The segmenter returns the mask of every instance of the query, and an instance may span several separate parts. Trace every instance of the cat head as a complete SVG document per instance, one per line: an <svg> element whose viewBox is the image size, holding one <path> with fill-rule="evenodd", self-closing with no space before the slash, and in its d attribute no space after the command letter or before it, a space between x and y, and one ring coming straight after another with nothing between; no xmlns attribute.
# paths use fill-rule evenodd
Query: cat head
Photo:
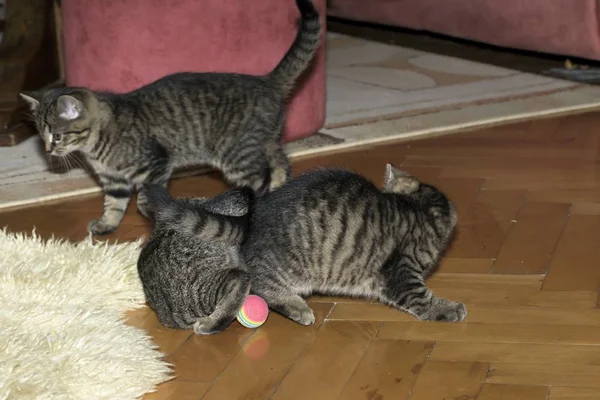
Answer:
<svg viewBox="0 0 600 400"><path fill-rule="evenodd" d="M435 187L421 182L418 179L407 172L399 169L388 163L385 170L384 187L385 192L403 195L412 199L421 207L425 209L429 215L433 218L437 226L445 228L449 230L453 230L457 221L457 214L455 206L447 197L447 196Z"/></svg>
<svg viewBox="0 0 600 400"><path fill-rule="evenodd" d="M96 103L94 94L89 90L81 88L57 88L38 92L32 92L20 93L21 98L27 102L34 118L37 130L44 143L46 153L53 155L63 156L77 150L82 150L88 143L93 131L94 122L93 117L93 108Z"/></svg>

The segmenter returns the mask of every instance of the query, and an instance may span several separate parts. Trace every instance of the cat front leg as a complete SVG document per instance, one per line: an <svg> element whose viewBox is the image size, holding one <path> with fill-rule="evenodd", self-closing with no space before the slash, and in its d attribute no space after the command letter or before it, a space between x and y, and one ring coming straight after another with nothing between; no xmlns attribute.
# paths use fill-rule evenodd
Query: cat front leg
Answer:
<svg viewBox="0 0 600 400"><path fill-rule="evenodd" d="M88 231L95 235L103 235L111 233L116 230L123 218L133 192L133 186L121 181L119 182L107 182L103 185L104 195L104 202L103 213L100 219L90 222L88 226Z"/></svg>
<svg viewBox="0 0 600 400"><path fill-rule="evenodd" d="M267 302L269 308L298 323L302 325L312 325L315 321L314 312L302 297L292 293L266 293L256 293L260 296Z"/></svg>

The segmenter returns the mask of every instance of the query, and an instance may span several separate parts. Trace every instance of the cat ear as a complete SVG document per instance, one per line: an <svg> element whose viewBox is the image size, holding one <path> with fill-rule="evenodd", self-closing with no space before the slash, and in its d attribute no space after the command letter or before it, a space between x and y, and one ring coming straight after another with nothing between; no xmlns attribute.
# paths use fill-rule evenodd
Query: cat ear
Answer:
<svg viewBox="0 0 600 400"><path fill-rule="evenodd" d="M388 192L403 193L407 194L412 192L416 190L419 185L419 181L413 176L409 173L405 171L401 170L389 163L386 165L386 169L384 181L384 190Z"/></svg>
<svg viewBox="0 0 600 400"><path fill-rule="evenodd" d="M82 102L74 97L69 95L63 95L58 97L57 102L57 110L59 117L65 120L73 120L78 118L82 115L84 107Z"/></svg>
<svg viewBox="0 0 600 400"><path fill-rule="evenodd" d="M20 95L20 97L28 103L29 107L32 112L36 112L39 108L40 103L38 99L41 99L42 95L36 92L22 92L18 94Z"/></svg>
<svg viewBox="0 0 600 400"><path fill-rule="evenodd" d="M386 163L384 183L387 184L391 182L395 179L403 177L406 178L412 177L412 175L407 172L401 170L396 167L390 163Z"/></svg>

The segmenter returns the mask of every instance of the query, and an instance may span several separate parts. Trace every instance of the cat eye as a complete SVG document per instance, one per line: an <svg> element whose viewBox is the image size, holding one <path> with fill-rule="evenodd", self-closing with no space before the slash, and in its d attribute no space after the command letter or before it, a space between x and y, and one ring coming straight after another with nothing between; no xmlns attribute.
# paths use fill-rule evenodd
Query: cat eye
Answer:
<svg viewBox="0 0 600 400"><path fill-rule="evenodd" d="M62 134L52 134L52 139L57 142L61 140L62 138Z"/></svg>

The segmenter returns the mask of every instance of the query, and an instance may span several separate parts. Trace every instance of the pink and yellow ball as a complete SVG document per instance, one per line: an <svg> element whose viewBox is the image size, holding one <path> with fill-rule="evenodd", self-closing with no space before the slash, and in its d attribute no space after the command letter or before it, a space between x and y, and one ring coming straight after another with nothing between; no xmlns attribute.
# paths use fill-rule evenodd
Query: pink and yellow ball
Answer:
<svg viewBox="0 0 600 400"><path fill-rule="evenodd" d="M237 319L240 324L248 328L257 328L264 324L267 319L269 312L268 306L264 299L255 295L249 295L240 309L237 316Z"/></svg>

